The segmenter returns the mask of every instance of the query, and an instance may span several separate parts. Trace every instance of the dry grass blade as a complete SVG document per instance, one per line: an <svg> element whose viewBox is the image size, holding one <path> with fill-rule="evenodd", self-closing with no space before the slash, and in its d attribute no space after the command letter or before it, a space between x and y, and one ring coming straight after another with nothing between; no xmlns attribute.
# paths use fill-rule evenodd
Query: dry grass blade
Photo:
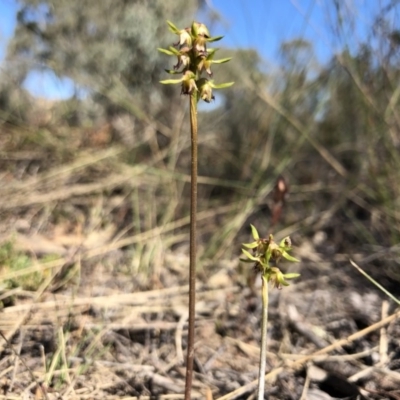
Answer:
<svg viewBox="0 0 400 400"><path fill-rule="evenodd" d="M353 261L350 258L350 263L363 275L369 280L378 288L384 293L397 304L400 305L400 300L398 299L389 292L381 285L363 270Z"/></svg>

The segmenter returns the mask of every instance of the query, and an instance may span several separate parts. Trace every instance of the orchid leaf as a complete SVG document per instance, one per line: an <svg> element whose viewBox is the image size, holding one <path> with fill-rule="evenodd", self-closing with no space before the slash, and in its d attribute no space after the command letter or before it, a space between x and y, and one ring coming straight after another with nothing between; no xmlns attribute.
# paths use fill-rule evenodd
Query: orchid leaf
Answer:
<svg viewBox="0 0 400 400"><path fill-rule="evenodd" d="M170 74L182 74L182 71L171 70L165 69L166 72Z"/></svg>
<svg viewBox="0 0 400 400"><path fill-rule="evenodd" d="M165 84L176 84L181 83L183 79L182 78L180 79L171 79L160 81L160 83Z"/></svg>
<svg viewBox="0 0 400 400"><path fill-rule="evenodd" d="M240 258L239 260L246 263L254 263L254 260L252 260Z"/></svg>
<svg viewBox="0 0 400 400"><path fill-rule="evenodd" d="M258 245L258 243L257 242L253 242L251 243L243 243L242 245L247 248L252 249L256 248Z"/></svg>
<svg viewBox="0 0 400 400"><path fill-rule="evenodd" d="M254 239L255 240L259 240L259 235L257 230L251 223L250 227L251 226L252 235Z"/></svg>
<svg viewBox="0 0 400 400"><path fill-rule="evenodd" d="M167 20L167 23L171 31L176 34L180 34L180 30L170 21Z"/></svg>
<svg viewBox="0 0 400 400"><path fill-rule="evenodd" d="M227 58L226 58L218 60L212 60L211 62L214 64L220 64L228 62L233 58L231 57Z"/></svg>
<svg viewBox="0 0 400 400"><path fill-rule="evenodd" d="M215 85L217 84L214 84L211 80L210 82L210 86L215 89L220 89L229 87L233 85L235 83L233 82L226 83Z"/></svg>
<svg viewBox="0 0 400 400"><path fill-rule="evenodd" d="M259 261L259 258L254 256L247 251L248 250L242 249L242 252L251 260L255 261Z"/></svg>
<svg viewBox="0 0 400 400"><path fill-rule="evenodd" d="M300 260L296 259L297 258L290 256L285 250L284 252L283 250L282 255L286 260L294 262L300 262Z"/></svg>
<svg viewBox="0 0 400 400"><path fill-rule="evenodd" d="M207 39L207 42L213 42L221 40L223 37L224 36L215 36L217 37L212 37Z"/></svg>
<svg viewBox="0 0 400 400"><path fill-rule="evenodd" d="M294 279L300 276L300 274L298 273L286 273L288 274L284 274L284 278L290 280L290 279Z"/></svg>
<svg viewBox="0 0 400 400"><path fill-rule="evenodd" d="M160 48L158 48L158 52L159 51L162 53L164 53L168 55L172 56L176 55L171 51L166 49Z"/></svg>

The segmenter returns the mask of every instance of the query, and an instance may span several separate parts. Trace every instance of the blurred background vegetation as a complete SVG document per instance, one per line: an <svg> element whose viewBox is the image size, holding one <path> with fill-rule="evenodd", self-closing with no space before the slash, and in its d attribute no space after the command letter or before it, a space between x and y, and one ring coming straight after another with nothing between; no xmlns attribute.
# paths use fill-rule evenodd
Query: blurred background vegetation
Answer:
<svg viewBox="0 0 400 400"><path fill-rule="evenodd" d="M158 84L171 60L155 49L169 46L177 39L167 29L166 18L181 27L188 25L200 10L213 35L221 34L214 27L220 16L203 1L126 0L117 2L109 0L82 5L80 0L20 0L16 28L0 71L0 173L0 200L3 265L26 264L25 253L33 260L54 263L55 255L67 260L79 253L82 260L101 257L114 268L128 272L159 275L168 254L186 254L188 246L190 142L187 98L181 97L179 87ZM342 40L342 48L325 63L319 62L311 43L301 37L280 44L278 68L267 68L265 61L254 49L224 49L224 40L218 43L221 57L234 57L232 62L214 68L217 82L236 81L233 87L216 93L217 101L200 111L199 186L199 256L203 264L236 257L240 250L240 242L249 238L249 223L255 224L263 236L271 232L280 237L290 233L296 246L310 245L310 253L319 252L328 260L343 260L343 255L358 256L361 263L391 279L399 279L400 199L400 88L399 51L400 47L399 1L393 0L377 10L371 30L363 42L355 43L351 33L355 17L343 2L331 0L330 7L332 29ZM23 88L23 82L32 69L50 72L74 81L75 93L70 99L58 101L35 98ZM272 191L278 176L283 176L290 188L280 221L271 228Z"/></svg>

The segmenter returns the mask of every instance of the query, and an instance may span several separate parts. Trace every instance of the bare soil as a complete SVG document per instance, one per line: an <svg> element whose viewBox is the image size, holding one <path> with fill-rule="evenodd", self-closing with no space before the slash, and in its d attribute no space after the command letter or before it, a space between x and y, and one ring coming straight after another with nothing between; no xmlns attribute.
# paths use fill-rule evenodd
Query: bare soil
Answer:
<svg viewBox="0 0 400 400"><path fill-rule="evenodd" d="M67 265L60 266L44 289L31 292L16 289L2 295L4 307L0 315L0 330L8 342L1 341L0 371L1 399L97 399L182 398L185 371L184 364L187 330L187 256L178 252L165 255L165 264L157 276L147 277L146 273L133 275L123 273L103 258L80 264L68 282L58 289L56 284ZM369 330L365 329L396 311L380 292L355 272L346 260L323 262L323 255L313 252L322 259L311 261L303 254L301 265L295 267L303 274L290 287L272 290L270 296L266 399L400 399L400 314ZM258 278L251 289L238 272L238 260L202 266L199 271L197 306L195 375L193 398L245 399L254 398L259 360L261 302L259 297Z"/></svg>

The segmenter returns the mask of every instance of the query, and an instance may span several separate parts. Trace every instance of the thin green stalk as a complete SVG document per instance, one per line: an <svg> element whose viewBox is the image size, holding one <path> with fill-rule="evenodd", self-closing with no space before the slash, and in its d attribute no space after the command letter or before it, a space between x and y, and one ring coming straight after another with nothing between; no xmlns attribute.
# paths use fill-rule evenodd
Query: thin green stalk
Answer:
<svg viewBox="0 0 400 400"><path fill-rule="evenodd" d="M259 371L258 388L258 400L264 400L265 382L266 361L267 349L267 334L268 312L268 282L265 276L262 276L262 313L261 336L260 363Z"/></svg>
<svg viewBox="0 0 400 400"><path fill-rule="evenodd" d="M253 268L260 270L262 274L262 312L261 335L261 340L260 361L258 383L258 400L264 400L267 344L268 303L268 284L271 282L272 287L281 288L289 285L288 280L298 277L299 273L289 273L283 274L281 270L277 267L277 263L281 257L292 262L297 262L299 261L288 253L291 249L291 238L287 237L280 241L279 245L273 240L273 236L271 233L268 238L260 238L257 229L251 224L252 234L254 241L250 243L243 243L242 253L248 258L241 261L253 264ZM275 264L270 266L271 258ZM251 254L249 250L254 250Z"/></svg>
<svg viewBox="0 0 400 400"><path fill-rule="evenodd" d="M196 233L197 197L198 154L197 143L197 93L193 92L190 97L190 114L191 136L191 196L190 219L190 257L189 280L189 297L188 342L187 353L186 372L185 395L185 400L190 400L191 396L192 381L193 375L194 345L195 317L196 276Z"/></svg>

